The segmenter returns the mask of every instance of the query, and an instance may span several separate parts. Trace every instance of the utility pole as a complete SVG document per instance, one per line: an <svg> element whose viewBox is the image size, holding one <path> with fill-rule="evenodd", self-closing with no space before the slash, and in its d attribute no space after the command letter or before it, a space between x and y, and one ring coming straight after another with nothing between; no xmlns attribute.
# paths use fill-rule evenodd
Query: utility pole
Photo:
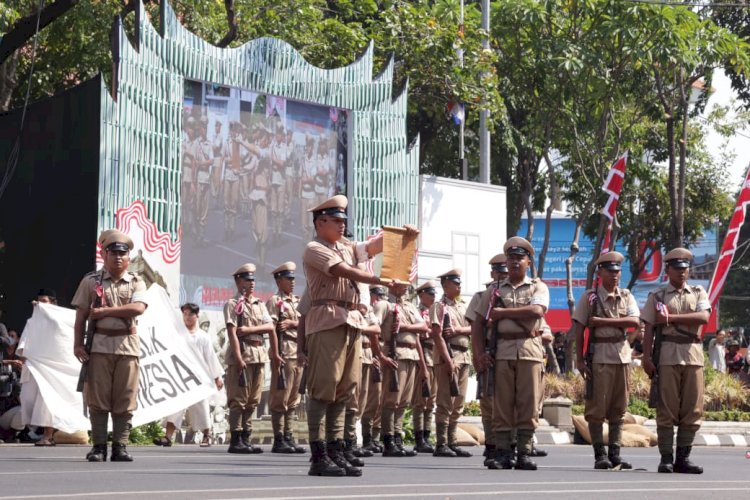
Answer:
<svg viewBox="0 0 750 500"><path fill-rule="evenodd" d="M480 151L480 159L479 182L489 184L490 182L490 135L487 127L489 118L489 113L487 109L482 109L480 112L480 129L479 133ZM490 51L489 41L490 21L490 0L482 0L482 29L489 33L483 42L483 50Z"/></svg>

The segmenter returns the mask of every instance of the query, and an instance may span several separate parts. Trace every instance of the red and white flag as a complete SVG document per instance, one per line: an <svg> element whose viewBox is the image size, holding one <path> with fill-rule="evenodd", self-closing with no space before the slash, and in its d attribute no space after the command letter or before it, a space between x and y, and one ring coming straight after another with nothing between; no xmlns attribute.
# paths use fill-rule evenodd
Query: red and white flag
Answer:
<svg viewBox="0 0 750 500"><path fill-rule="evenodd" d="M736 203L735 210L730 221L729 227L722 246L721 252L718 258L714 273L709 286L708 294L712 309L715 310L716 305L723 288L734 257L738 242L741 228L745 221L745 216L747 207L750 202L750 168L747 173Z"/></svg>
<svg viewBox="0 0 750 500"><path fill-rule="evenodd" d="M601 249L602 254L608 252L610 248L610 241L612 226L615 216L624 180L626 169L628 154L626 151L614 164L610 169L607 178L602 186L602 190L610 195L601 212L604 215L610 220L606 230L603 243Z"/></svg>

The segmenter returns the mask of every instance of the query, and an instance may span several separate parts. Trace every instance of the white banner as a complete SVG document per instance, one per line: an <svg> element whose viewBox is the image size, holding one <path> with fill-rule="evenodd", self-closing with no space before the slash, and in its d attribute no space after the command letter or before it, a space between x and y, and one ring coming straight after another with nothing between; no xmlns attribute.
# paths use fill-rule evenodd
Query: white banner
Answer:
<svg viewBox="0 0 750 500"><path fill-rule="evenodd" d="M163 418L210 396L216 392L216 385L187 342L187 332L180 313L172 304L164 289L157 285L151 285L145 298L149 305L145 312L138 320L138 330L141 346L138 405L133 418L133 425L137 426ZM25 326L21 345L28 369L38 384L44 402L51 409L56 420L55 427L66 432L90 429L90 423L83 415L82 394L75 391L81 365L73 355L73 326L75 318L75 310L40 303Z"/></svg>

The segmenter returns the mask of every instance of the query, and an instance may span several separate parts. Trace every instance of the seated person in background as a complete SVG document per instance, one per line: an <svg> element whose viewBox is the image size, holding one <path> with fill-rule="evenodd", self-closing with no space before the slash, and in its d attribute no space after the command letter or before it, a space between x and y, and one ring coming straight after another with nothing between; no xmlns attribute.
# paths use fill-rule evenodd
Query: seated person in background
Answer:
<svg viewBox="0 0 750 500"><path fill-rule="evenodd" d="M215 380L216 388L220 391L223 387L223 379L224 371L213 348L211 339L207 333L198 327L198 321L200 309L196 304L186 303L181 308L184 322L190 334L189 343L195 354L203 363L209 374ZM154 439L154 444L167 447L171 446L175 430L181 427L183 418L186 410L189 416L190 425L193 431L201 430L203 435L200 447L208 447L211 443L209 400L205 399L166 418L166 433L165 437Z"/></svg>
<svg viewBox="0 0 750 500"><path fill-rule="evenodd" d="M0 322L0 348L4 350L2 354L2 373L9 376L8 382L0 385L0 442L12 442L16 440L16 435L24 429L19 398L20 392L20 378L23 362L15 353L19 335L15 330L8 331L4 325ZM26 432L20 438L26 442L30 440Z"/></svg>
<svg viewBox="0 0 750 500"><path fill-rule="evenodd" d="M727 373L732 374L740 373L745 368L745 359L739 351L740 348L739 341L735 339L732 339L727 342L727 348L728 350L725 357L726 363Z"/></svg>

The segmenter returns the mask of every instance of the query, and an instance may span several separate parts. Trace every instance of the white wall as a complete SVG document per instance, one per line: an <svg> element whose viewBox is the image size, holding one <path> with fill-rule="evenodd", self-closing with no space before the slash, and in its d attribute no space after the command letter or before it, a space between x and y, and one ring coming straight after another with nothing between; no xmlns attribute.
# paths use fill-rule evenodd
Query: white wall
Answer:
<svg viewBox="0 0 750 500"><path fill-rule="evenodd" d="M502 251L502 246L506 239L506 187L431 176L420 176L420 189L419 226L421 231L419 244L418 283L421 283L455 267L463 268L463 280L462 293L468 297L481 288L482 284L490 279L490 267L488 263L491 257Z"/></svg>

